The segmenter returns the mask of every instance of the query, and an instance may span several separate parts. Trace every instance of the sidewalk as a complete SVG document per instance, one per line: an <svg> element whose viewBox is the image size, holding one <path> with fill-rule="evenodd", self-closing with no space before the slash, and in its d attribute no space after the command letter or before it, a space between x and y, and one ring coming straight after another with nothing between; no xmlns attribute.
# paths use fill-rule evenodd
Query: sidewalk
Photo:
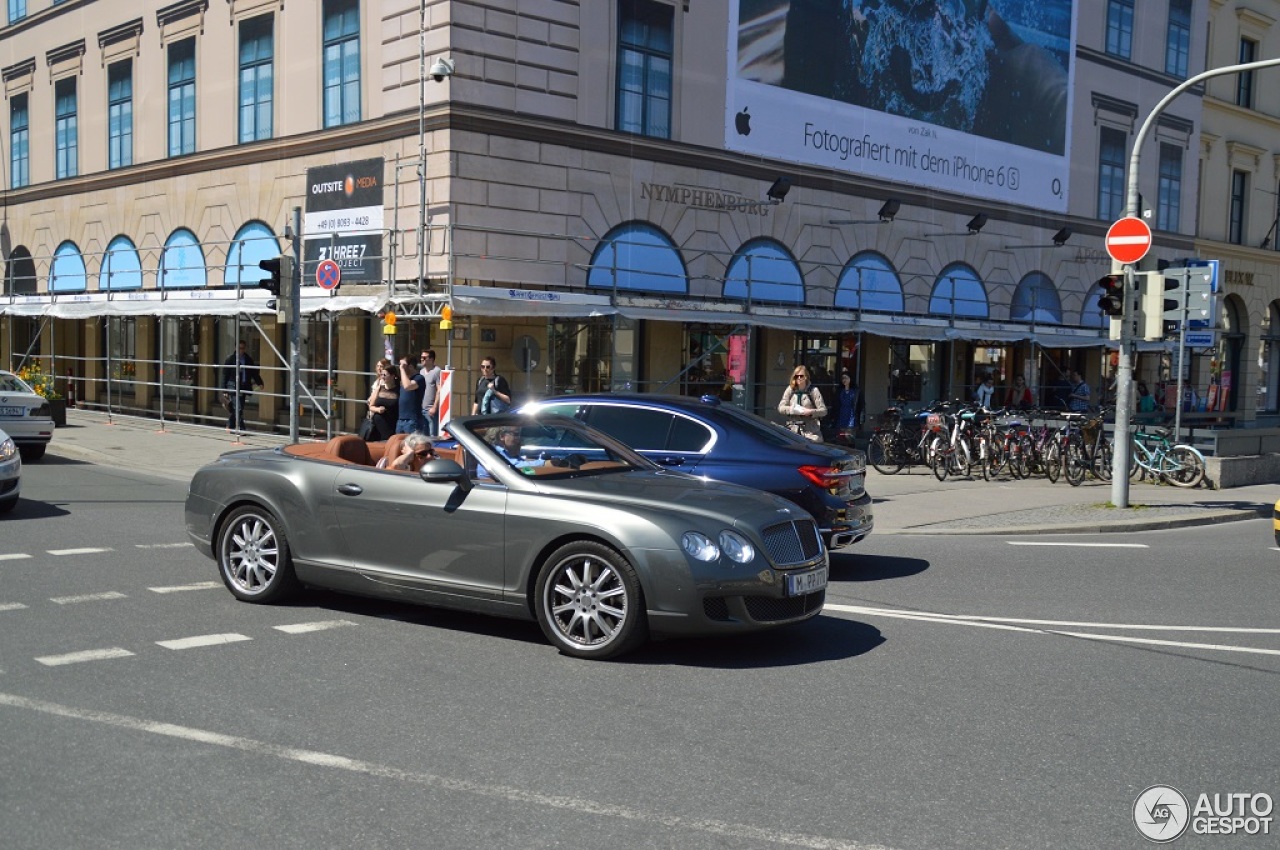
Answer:
<svg viewBox="0 0 1280 850"><path fill-rule="evenodd" d="M1275 484L1254 485L1219 491L1204 489L1187 490L1144 483L1130 483L1128 509L1110 508L1111 484L1090 479L1077 488L1040 479L986 481L975 479L939 481L922 466L887 477L868 467L867 488L875 501L875 534L1031 534L1043 532L1121 532L1269 517L1280 492ZM53 456L124 468L187 482L197 469L227 451L283 445L289 441L284 435L252 434L237 437L220 428L183 424L161 423L157 420L118 416L111 420L103 413L69 409L67 427L57 429L47 452Z"/></svg>

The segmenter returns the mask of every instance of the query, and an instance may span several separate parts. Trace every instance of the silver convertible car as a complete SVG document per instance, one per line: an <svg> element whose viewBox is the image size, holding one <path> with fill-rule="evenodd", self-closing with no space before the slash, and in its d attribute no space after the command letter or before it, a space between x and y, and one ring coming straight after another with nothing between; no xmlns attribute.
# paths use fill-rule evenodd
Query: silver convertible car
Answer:
<svg viewBox="0 0 1280 850"><path fill-rule="evenodd" d="M225 586L241 601L279 601L302 585L536 621L550 642L566 654L586 658L610 658L635 647L651 635L731 634L800 622L818 615L824 604L829 559L812 517L787 500L764 492L662 469L604 434L566 417L510 415L456 418L418 473L376 468L380 456L401 457L397 440L368 444L351 434L318 443L228 453L196 472L184 508L187 532L199 550L216 561ZM521 450L522 442L540 447L534 456Z"/></svg>

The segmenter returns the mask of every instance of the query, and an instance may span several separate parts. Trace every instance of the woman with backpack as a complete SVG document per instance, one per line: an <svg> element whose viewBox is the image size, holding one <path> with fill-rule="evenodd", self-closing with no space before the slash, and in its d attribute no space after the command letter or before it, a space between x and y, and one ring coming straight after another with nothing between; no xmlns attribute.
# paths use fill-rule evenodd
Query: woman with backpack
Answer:
<svg viewBox="0 0 1280 850"><path fill-rule="evenodd" d="M823 441L819 420L827 414L827 407L820 391L812 385L809 370L803 365L797 365L794 370L790 381L782 396L777 409L779 413L785 416L788 429L803 436L810 441L819 442Z"/></svg>

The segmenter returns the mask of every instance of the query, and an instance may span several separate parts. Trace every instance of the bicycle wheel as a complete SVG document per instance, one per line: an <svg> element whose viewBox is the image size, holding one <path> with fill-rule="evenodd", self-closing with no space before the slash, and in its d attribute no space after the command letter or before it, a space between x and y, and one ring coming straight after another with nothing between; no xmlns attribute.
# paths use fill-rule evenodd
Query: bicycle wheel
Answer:
<svg viewBox="0 0 1280 850"><path fill-rule="evenodd" d="M944 444L941 438L935 438L929 449L930 464L936 478L940 481L945 481L950 469L950 457L953 453L948 446Z"/></svg>
<svg viewBox="0 0 1280 850"><path fill-rule="evenodd" d="M891 475L895 474L903 468L903 462L902 453L899 449L898 442L892 434L880 433L873 436L868 445L868 458L874 468L882 474Z"/></svg>
<svg viewBox="0 0 1280 850"><path fill-rule="evenodd" d="M987 452L985 460L987 468L984 475L988 480L998 477L1007 465L1008 457L1005 441L997 437L987 440Z"/></svg>
<svg viewBox="0 0 1280 850"><path fill-rule="evenodd" d="M1051 483L1057 483L1062 472L1062 449L1060 444L1055 440L1045 446L1041 462L1045 476Z"/></svg>
<svg viewBox="0 0 1280 850"><path fill-rule="evenodd" d="M1146 470L1145 466L1146 458L1146 454L1140 442L1135 438L1130 445L1130 449L1128 471L1128 475L1131 481L1138 480L1142 480L1146 475Z"/></svg>
<svg viewBox="0 0 1280 850"><path fill-rule="evenodd" d="M1166 453L1164 466L1162 470L1171 484L1184 488L1193 488L1197 486L1204 480L1205 468L1204 462L1200 455L1188 447L1178 446L1171 449Z"/></svg>
<svg viewBox="0 0 1280 850"><path fill-rule="evenodd" d="M1064 476L1068 484L1072 486L1079 486L1084 480L1089 464L1082 444L1076 440L1072 440L1067 444L1064 457L1063 470Z"/></svg>
<svg viewBox="0 0 1280 850"><path fill-rule="evenodd" d="M1092 467L1093 474L1101 481L1112 481L1113 453L1111 443L1104 438L1097 445Z"/></svg>
<svg viewBox="0 0 1280 850"><path fill-rule="evenodd" d="M973 451L967 437L961 437L957 442L952 455L951 473L959 477L967 477L971 476Z"/></svg>
<svg viewBox="0 0 1280 850"><path fill-rule="evenodd" d="M1029 478L1032 473L1032 457L1034 450L1033 442L1028 435L1019 435L1011 442L1009 468L1014 477L1021 479Z"/></svg>

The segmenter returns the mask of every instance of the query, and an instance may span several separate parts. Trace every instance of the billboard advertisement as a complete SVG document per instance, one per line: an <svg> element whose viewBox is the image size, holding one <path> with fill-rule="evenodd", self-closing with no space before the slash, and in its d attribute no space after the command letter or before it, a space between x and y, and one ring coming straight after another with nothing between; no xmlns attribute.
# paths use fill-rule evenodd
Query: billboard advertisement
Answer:
<svg viewBox="0 0 1280 850"><path fill-rule="evenodd" d="M1066 212L1069 165L1069 118L1074 49L1074 0L730 0L725 144L728 149L1051 211Z"/></svg>
<svg viewBox="0 0 1280 850"><path fill-rule="evenodd" d="M384 225L383 188L384 160L379 157L340 164L307 168L307 194L303 220L304 250L303 281L313 281L319 262L328 259L338 263L343 283L379 283L382 279L382 233Z"/></svg>

